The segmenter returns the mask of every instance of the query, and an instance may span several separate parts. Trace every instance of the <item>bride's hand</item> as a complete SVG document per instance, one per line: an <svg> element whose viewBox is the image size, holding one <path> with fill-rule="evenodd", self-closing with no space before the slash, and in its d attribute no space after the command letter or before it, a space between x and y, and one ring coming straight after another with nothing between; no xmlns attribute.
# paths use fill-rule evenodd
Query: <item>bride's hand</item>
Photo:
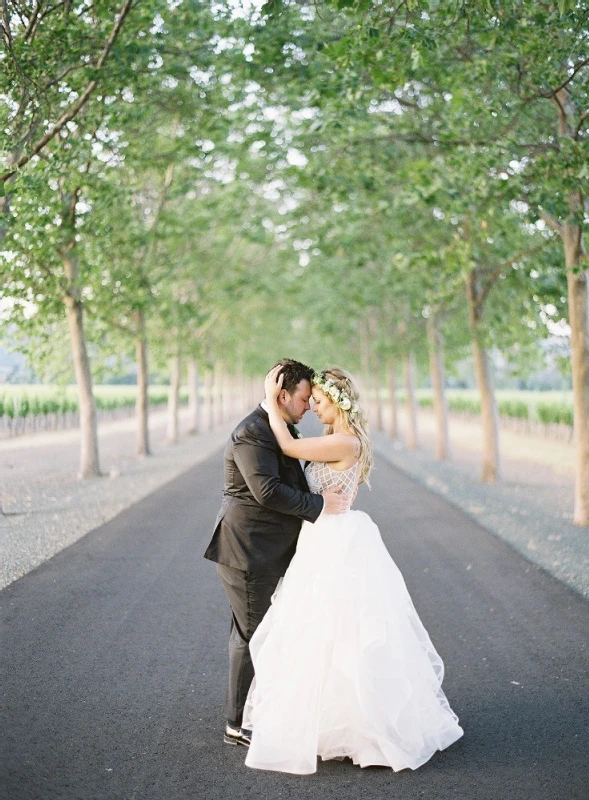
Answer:
<svg viewBox="0 0 589 800"><path fill-rule="evenodd" d="M283 379L282 366L280 365L273 368L266 376L264 385L266 402L269 404L276 402L279 394L282 388Z"/></svg>

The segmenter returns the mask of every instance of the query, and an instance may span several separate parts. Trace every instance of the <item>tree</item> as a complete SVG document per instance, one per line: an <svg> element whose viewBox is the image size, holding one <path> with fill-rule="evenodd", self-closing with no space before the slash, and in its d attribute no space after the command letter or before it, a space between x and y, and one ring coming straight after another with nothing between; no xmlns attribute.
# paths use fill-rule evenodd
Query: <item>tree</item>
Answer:
<svg viewBox="0 0 589 800"><path fill-rule="evenodd" d="M532 219L540 217L561 236L564 248L572 342L572 361L577 457L577 470L574 519L579 524L589 524L589 329L586 254L583 242L584 210L588 190L589 132L586 110L589 105L586 6L583 2L546 3L539 1L475 4L435 3L418 0L398 4L393 12L387 5L324 0L320 23L296 13L291 3L268 6L273 16L260 36L262 61L273 29L281 30L283 52L285 36L307 56L280 60L282 71L298 78L304 74L310 86L302 96L322 110L309 126L314 135L329 131L347 140L347 148L393 144L426 148L433 154L453 151L462 159L480 158L483 174L492 170L508 182L515 196L526 202ZM319 58L312 52L321 45Z"/></svg>

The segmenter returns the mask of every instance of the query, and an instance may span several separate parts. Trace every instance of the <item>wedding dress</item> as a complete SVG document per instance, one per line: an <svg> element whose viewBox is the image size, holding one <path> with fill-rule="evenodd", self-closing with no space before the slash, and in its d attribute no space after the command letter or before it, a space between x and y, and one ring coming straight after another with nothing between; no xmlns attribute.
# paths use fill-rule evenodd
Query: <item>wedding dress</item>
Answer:
<svg viewBox="0 0 589 800"><path fill-rule="evenodd" d="M422 766L436 751L446 748L464 734L442 690L444 666L418 616L400 572L385 547L377 527L366 513L356 509L340 515L322 515L314 524L304 521L295 555L274 596L269 610L249 643L256 674L246 701L243 726L254 731L245 764L254 768L300 774L315 773L318 755L324 760L348 757L361 766L382 765L397 770ZM354 498L357 486L357 464L344 471L333 470L328 464L311 462L304 471L311 491L319 493L336 484L343 484L343 491Z"/></svg>

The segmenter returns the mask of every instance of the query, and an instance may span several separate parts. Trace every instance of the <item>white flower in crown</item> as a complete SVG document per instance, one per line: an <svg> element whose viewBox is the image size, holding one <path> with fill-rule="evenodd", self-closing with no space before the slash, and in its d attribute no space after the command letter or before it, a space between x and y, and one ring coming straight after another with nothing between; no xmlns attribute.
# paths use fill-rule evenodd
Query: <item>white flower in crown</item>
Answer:
<svg viewBox="0 0 589 800"><path fill-rule="evenodd" d="M341 409L349 412L351 416L359 412L359 407L357 403L352 401L348 394L343 389L339 389L332 380L319 373L315 373L312 380L313 385L317 386Z"/></svg>

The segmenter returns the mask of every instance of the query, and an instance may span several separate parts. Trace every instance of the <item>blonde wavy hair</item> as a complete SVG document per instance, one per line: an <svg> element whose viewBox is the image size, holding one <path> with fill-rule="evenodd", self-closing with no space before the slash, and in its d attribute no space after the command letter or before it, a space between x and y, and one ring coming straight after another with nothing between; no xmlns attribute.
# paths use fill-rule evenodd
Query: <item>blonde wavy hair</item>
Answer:
<svg viewBox="0 0 589 800"><path fill-rule="evenodd" d="M318 373L321 378L331 380L337 388L344 391L352 401L352 405L357 404L360 409L355 413L344 410L334 403L338 417L343 429L357 437L360 443L360 453L358 458L360 473L359 482L365 482L370 488L369 476L373 466L372 445L368 430L368 423L359 401L359 392L354 379L347 371L335 366L331 366ZM325 425L325 434L333 434L333 426Z"/></svg>

